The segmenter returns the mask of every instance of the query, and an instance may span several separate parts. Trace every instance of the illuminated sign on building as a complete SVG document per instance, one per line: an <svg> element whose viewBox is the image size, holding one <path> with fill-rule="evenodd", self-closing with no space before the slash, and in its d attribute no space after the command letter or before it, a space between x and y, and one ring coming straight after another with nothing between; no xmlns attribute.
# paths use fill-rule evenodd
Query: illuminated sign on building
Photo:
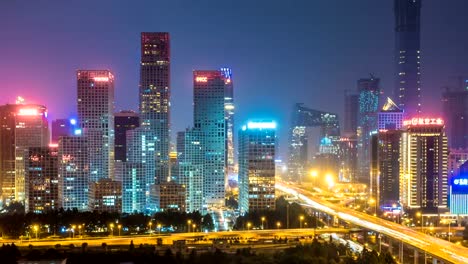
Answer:
<svg viewBox="0 0 468 264"><path fill-rule="evenodd" d="M195 79L196 82L207 82L208 81L207 77L201 76L197 76Z"/></svg>
<svg viewBox="0 0 468 264"><path fill-rule="evenodd" d="M109 81L109 77L95 77L92 79L96 82L107 82Z"/></svg>
<svg viewBox="0 0 468 264"><path fill-rule="evenodd" d="M468 194L468 175L464 174L466 175L460 175L452 178L451 181L451 193L456 194Z"/></svg>
<svg viewBox="0 0 468 264"><path fill-rule="evenodd" d="M25 116L34 116L41 115L41 113L39 113L38 109L32 108L21 108L23 109L19 109L18 115Z"/></svg>
<svg viewBox="0 0 468 264"><path fill-rule="evenodd" d="M242 130L251 129L275 129L276 127L276 122L248 122L247 126L243 126Z"/></svg>
<svg viewBox="0 0 468 264"><path fill-rule="evenodd" d="M440 118L413 118L410 120L405 120L403 121L403 125L405 126L414 125L412 126L427 125L443 125L444 123L444 121Z"/></svg>

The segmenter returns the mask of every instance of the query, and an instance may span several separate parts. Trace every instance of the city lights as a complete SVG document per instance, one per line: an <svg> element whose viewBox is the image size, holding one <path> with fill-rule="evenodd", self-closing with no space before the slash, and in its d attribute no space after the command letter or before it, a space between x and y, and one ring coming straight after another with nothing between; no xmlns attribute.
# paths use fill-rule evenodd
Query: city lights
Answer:
<svg viewBox="0 0 468 264"><path fill-rule="evenodd" d="M247 129L275 129L276 127L276 122L248 122L247 127Z"/></svg>
<svg viewBox="0 0 468 264"><path fill-rule="evenodd" d="M443 125L444 123L443 119L439 118L411 118L413 119L403 121L403 125L407 126L411 125L415 126L424 125Z"/></svg>
<svg viewBox="0 0 468 264"><path fill-rule="evenodd" d="M109 81L109 77L95 77L92 79L96 82L107 82Z"/></svg>
<svg viewBox="0 0 468 264"><path fill-rule="evenodd" d="M18 110L18 115L23 116L32 116L43 115L37 110L39 109L33 108L22 108Z"/></svg>
<svg viewBox="0 0 468 264"><path fill-rule="evenodd" d="M196 82L207 82L208 81L207 77L201 76L197 76L195 79Z"/></svg>

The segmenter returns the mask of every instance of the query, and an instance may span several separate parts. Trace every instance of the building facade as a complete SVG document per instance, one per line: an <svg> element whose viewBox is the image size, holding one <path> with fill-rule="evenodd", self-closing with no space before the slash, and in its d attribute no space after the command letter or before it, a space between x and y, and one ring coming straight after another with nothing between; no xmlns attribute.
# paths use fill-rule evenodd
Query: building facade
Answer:
<svg viewBox="0 0 468 264"><path fill-rule="evenodd" d="M462 85L456 90L454 88L453 90L447 89L442 95L442 99L444 118L447 124L447 133L449 141L449 145L451 149L468 149L468 79L463 79Z"/></svg>
<svg viewBox="0 0 468 264"><path fill-rule="evenodd" d="M344 106L345 106L343 131L347 136L351 136L356 134L358 123L359 98L359 94L348 92L350 91L345 91L345 101Z"/></svg>
<svg viewBox="0 0 468 264"><path fill-rule="evenodd" d="M96 182L90 182L89 191L89 211L106 212L113 212L122 213L122 181L116 181L107 178L103 178Z"/></svg>
<svg viewBox="0 0 468 264"><path fill-rule="evenodd" d="M156 196L159 200L159 209L162 211L169 211L186 212L186 190L185 185L180 184L173 182L163 182L155 186L155 190Z"/></svg>
<svg viewBox="0 0 468 264"><path fill-rule="evenodd" d="M372 77L368 79L360 79L357 83L359 95L358 126L357 132L358 142L358 167L359 171L356 180L361 183L370 184L370 172L371 168L370 164L371 158L371 133L377 131L378 125L378 118L380 90L380 79Z"/></svg>
<svg viewBox="0 0 468 264"><path fill-rule="evenodd" d="M197 70L193 72L194 96L194 129L198 130L204 134L205 138L205 157L203 173L204 177L203 191L204 203L209 207L219 207L224 206L225 200L226 170L226 142L226 138L225 98L227 87L231 85L231 81L219 70Z"/></svg>
<svg viewBox="0 0 468 264"><path fill-rule="evenodd" d="M26 185L25 190L25 212L42 213L52 210L56 210L59 209L58 176L58 145L51 145L48 147L38 147L28 148L25 152L24 163L25 161L25 181Z"/></svg>
<svg viewBox="0 0 468 264"><path fill-rule="evenodd" d="M59 206L66 210L76 208L80 211L84 211L88 210L88 194L90 178L88 151L88 143L86 137L71 136L73 137L61 137L58 146L58 157L59 161L58 172L58 180Z"/></svg>
<svg viewBox="0 0 468 264"><path fill-rule="evenodd" d="M226 176L229 178L235 177L236 173L235 168L236 164L235 160L234 131L234 115L235 111L233 86L232 71L230 68L221 68L220 70L225 79L225 106L224 104L225 126L226 130L225 133L226 137L225 141L226 149L226 153L225 157L226 163ZM229 179L225 179L226 185Z"/></svg>
<svg viewBox="0 0 468 264"><path fill-rule="evenodd" d="M260 210L275 210L275 157L276 123L271 121L250 121L239 131L239 209L241 214L251 211Z"/></svg>
<svg viewBox="0 0 468 264"><path fill-rule="evenodd" d="M419 209L426 213L436 213L446 211L448 206L447 198L448 194L447 168L448 146L443 120L439 118L412 118L414 119L404 121L404 130L401 138L400 147L400 177L399 183L400 197L400 201L404 207L411 209Z"/></svg>
<svg viewBox="0 0 468 264"><path fill-rule="evenodd" d="M400 172L399 174L400 141L402 133L401 130L394 130L390 129L388 130L379 130L378 135L378 140L377 144L378 150L378 177L376 181L378 188L378 192L377 201L379 206L384 207L392 206L394 204L399 204L399 182Z"/></svg>
<svg viewBox="0 0 468 264"><path fill-rule="evenodd" d="M116 171L115 180L121 182L122 190L122 213L126 213L131 214L137 212L145 212L149 193L147 195L146 188L145 164L140 162L139 163L127 162L118 162L115 166Z"/></svg>
<svg viewBox="0 0 468 264"><path fill-rule="evenodd" d="M114 76L109 70L78 70L77 75L78 122L82 130L83 135L87 138L89 160L90 164L89 168L91 181L97 181L102 178L108 178L113 177L114 147L114 120L113 116L114 110Z"/></svg>
<svg viewBox="0 0 468 264"><path fill-rule="evenodd" d="M422 0L394 0L395 30L395 53L394 55L396 75L395 91L394 95L397 99L397 103L400 109L410 116L417 114L421 112L421 69L420 63L421 59L420 44L420 26L421 4Z"/></svg>
<svg viewBox="0 0 468 264"><path fill-rule="evenodd" d="M47 115L47 111L46 107L39 105L22 105L16 114L15 121L15 200L17 201L24 202L26 189L25 175L26 171L24 157L28 148L33 147L46 147L49 145L50 137Z"/></svg>
<svg viewBox="0 0 468 264"><path fill-rule="evenodd" d="M139 115L133 111L121 111L114 114L115 136L115 146L114 144L115 152L115 160L123 162L126 161L126 154L127 146L126 139L127 141L126 132L129 130L135 129L135 128L139 127L140 123Z"/></svg>
<svg viewBox="0 0 468 264"><path fill-rule="evenodd" d="M169 178L170 124L170 96L171 92L170 83L170 42L169 33L163 32L143 32L141 35L141 51L140 74L139 97L140 122L142 127L147 127L152 134L152 137L156 138L155 147L156 160L155 175L156 184Z"/></svg>

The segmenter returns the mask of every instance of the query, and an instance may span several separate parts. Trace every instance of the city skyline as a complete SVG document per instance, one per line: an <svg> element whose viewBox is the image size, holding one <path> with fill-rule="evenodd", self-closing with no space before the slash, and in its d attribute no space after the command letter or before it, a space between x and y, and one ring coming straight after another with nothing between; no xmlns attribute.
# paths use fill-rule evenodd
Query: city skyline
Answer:
<svg viewBox="0 0 468 264"><path fill-rule="evenodd" d="M233 69L237 83L235 92L237 113L236 121L243 122L249 118L248 113L256 113L254 117L276 119L279 125L280 151L282 158L286 159L287 147L286 143L290 112L295 102L303 102L315 108L338 113L342 121L343 108L340 104L332 109L326 102L334 100L343 101L344 89L353 89L355 80L373 73L381 79L384 95L392 97L394 78L393 54L394 46L394 20L392 3L372 3L365 1L350 3L340 3L341 8L333 9L338 2L323 1L313 4L301 2L282 9L277 1L265 7L270 15L260 16L262 22L251 28L245 27L259 9L242 2L235 6L228 4L225 8L237 15L246 15L246 23L236 27L233 16L228 16L223 22L228 31L216 32L210 24L219 17L202 17L200 11L216 9L204 1L198 5L188 3L183 5L186 10L178 3L157 5L162 9L180 11L187 20L196 20L192 26L178 21L171 12L153 21L135 16L137 11L148 12L139 6L132 7L123 5L109 7L109 22L98 16L105 4L98 3L89 15L106 25L108 30L86 28L91 37L82 39L82 26L75 16L61 17L61 13L79 14L83 9L79 6L55 4L47 17L43 13L29 14L27 20L21 21L8 15L21 7L16 3L2 3L7 14L2 17L10 22L5 35L8 39L23 39L22 43L13 45L10 41L0 44L3 59L0 65L4 70L0 75L7 93L2 96L4 103L13 103L16 96L21 94L29 102L47 105L52 120L76 115L73 104L64 104L62 99L74 96L73 74L79 68L95 69L104 68L116 73L116 111L126 109L137 109L138 99L138 34L145 31L169 31L172 37L172 112L171 133L173 143L176 131L181 131L191 123L191 70L196 69L207 69L227 66ZM449 7L440 3L424 3L422 7L421 28L421 48L424 55L422 73L423 103L437 108L433 112L440 111L440 87L452 83L451 76L467 72L467 67L460 62L468 56L462 49L468 41L456 33L461 30L463 16L456 15L467 4L462 1L454 1ZM54 40L48 45L35 37L36 25L49 29L44 34ZM292 66L285 67L278 61L273 59L278 52L292 60ZM18 69L20 65L31 72L26 79L20 77ZM257 97L268 91L270 100L259 101ZM278 27L281 18L293 14L293 18ZM62 48L53 49L54 45L71 47L74 52L67 52ZM36 66L45 62L50 70L44 72ZM282 95L285 86L291 98L284 100ZM256 41L246 45L243 39L255 37ZM285 40L276 36L288 32L289 39ZM317 8L323 11L315 16L304 11L317 12ZM444 43L450 43L450 49L443 47ZM367 12L357 13L363 6ZM439 29L448 25L443 34ZM320 93L321 89L334 92ZM122 14L124 7L129 15ZM365 38L372 38L371 45ZM428 109L423 108L423 113L429 113ZM63 22L58 26L57 19ZM38 10L52 4L48 3ZM344 20L351 22L345 25ZM27 41L34 37L35 41Z"/></svg>

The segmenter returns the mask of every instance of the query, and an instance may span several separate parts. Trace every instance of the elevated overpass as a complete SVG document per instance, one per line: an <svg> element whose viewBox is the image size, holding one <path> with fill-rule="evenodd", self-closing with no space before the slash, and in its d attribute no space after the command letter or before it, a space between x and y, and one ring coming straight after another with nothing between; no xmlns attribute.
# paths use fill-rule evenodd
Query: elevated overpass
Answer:
<svg viewBox="0 0 468 264"><path fill-rule="evenodd" d="M314 209L337 217L348 222L361 227L378 232L412 247L425 253L433 257L434 264L438 260L445 263L468 263L468 249L462 246L418 232L407 227L373 216L346 208L342 206L325 201L317 197L310 191L304 189L299 186L277 181L276 188L284 193L295 196L304 204Z"/></svg>

